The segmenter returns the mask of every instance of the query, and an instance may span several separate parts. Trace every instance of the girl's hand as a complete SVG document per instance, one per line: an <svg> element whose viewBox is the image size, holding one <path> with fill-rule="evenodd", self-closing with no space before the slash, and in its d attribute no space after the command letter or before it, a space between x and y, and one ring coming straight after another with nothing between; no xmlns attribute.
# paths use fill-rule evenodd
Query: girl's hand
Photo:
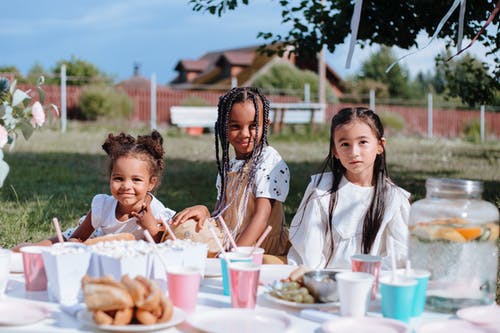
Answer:
<svg viewBox="0 0 500 333"><path fill-rule="evenodd" d="M137 223L143 230L148 230L152 237L155 238L160 231L160 227L161 223L153 216L151 211L150 202L149 202L144 205L139 212L130 212L130 216L137 218Z"/></svg>
<svg viewBox="0 0 500 333"><path fill-rule="evenodd" d="M204 221L210 217L210 213L207 207L203 205L198 205L186 208L180 212L175 215L172 220L172 225L176 226L183 223L188 220L192 219L196 221L200 230L203 225Z"/></svg>

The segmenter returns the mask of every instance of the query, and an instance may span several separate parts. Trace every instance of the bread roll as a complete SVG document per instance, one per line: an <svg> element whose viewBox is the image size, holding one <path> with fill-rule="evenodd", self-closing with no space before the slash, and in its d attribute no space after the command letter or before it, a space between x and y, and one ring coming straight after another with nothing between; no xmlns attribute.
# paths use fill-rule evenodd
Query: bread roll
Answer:
<svg viewBox="0 0 500 333"><path fill-rule="evenodd" d="M82 284L85 301L89 310L99 310L106 311L123 309L135 306L132 298L125 287L109 277L95 279L89 278L84 278Z"/></svg>
<svg viewBox="0 0 500 333"><path fill-rule="evenodd" d="M133 234L129 233L119 233L117 234L109 234L102 236L87 239L84 243L84 244L89 245L93 245L100 242L113 241L118 241L122 240L124 241L135 240L135 236Z"/></svg>

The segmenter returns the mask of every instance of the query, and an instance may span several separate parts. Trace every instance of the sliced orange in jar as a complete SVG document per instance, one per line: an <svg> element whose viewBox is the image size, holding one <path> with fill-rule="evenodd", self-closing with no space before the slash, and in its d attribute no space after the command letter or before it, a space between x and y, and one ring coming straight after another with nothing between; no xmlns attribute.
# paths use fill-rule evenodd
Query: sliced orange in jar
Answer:
<svg viewBox="0 0 500 333"><path fill-rule="evenodd" d="M469 227L467 228L455 228L455 230L461 234L466 240L473 240L479 237L480 237L483 232L482 228L478 227Z"/></svg>

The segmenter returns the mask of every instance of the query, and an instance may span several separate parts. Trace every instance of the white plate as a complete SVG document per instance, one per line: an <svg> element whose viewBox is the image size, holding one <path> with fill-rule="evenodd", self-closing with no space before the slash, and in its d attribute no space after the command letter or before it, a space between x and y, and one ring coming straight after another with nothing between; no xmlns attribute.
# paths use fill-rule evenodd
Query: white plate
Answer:
<svg viewBox="0 0 500 333"><path fill-rule="evenodd" d="M23 264L22 253L16 252L11 252L10 261L10 272L15 273L21 273L24 271Z"/></svg>
<svg viewBox="0 0 500 333"><path fill-rule="evenodd" d="M267 299L275 303L295 308L306 309L315 309L328 308L337 307L341 304L339 302L317 303L303 303L293 302L282 299L276 297L271 295L270 293L266 292L264 295Z"/></svg>
<svg viewBox="0 0 500 333"><path fill-rule="evenodd" d="M94 321L92 317L92 313L87 310L81 311L77 314L77 318L83 323L93 328L97 328L101 330L107 331L128 332L144 332L163 329L171 327L177 325L181 323L185 320L186 316L185 312L181 308L174 307L174 310L172 318L169 321L157 324L149 325L134 324L126 325L97 325Z"/></svg>
<svg viewBox="0 0 500 333"><path fill-rule="evenodd" d="M475 324L486 325L496 323L500 323L500 306L493 304L494 305L476 306L461 309L457 311L456 315L460 318Z"/></svg>
<svg viewBox="0 0 500 333"><path fill-rule="evenodd" d="M12 301L2 301L0 304L0 326L13 326L30 325L49 317L50 315L50 311L42 305L35 304L30 302Z"/></svg>
<svg viewBox="0 0 500 333"><path fill-rule="evenodd" d="M297 266L291 265L267 264L261 265L260 280L264 285L269 284L277 280L286 279L293 270L297 269Z"/></svg>
<svg viewBox="0 0 500 333"><path fill-rule="evenodd" d="M204 277L207 278L211 278L218 277L222 276L221 269L220 259L216 258L207 258L205 262L205 272Z"/></svg>
<svg viewBox="0 0 500 333"><path fill-rule="evenodd" d="M385 318L375 317L366 317L354 318L346 317L344 318L329 320L323 323L322 328L323 332L328 333L350 333L354 332L359 333L404 333L408 331L408 326L400 321Z"/></svg>
<svg viewBox="0 0 500 333"><path fill-rule="evenodd" d="M444 332L461 333L485 333L496 332L490 328L478 326L474 325L469 322L462 320L444 320L426 323L417 328L416 333L440 333Z"/></svg>
<svg viewBox="0 0 500 333"><path fill-rule="evenodd" d="M209 310L197 313L187 318L187 320L190 325L204 332L217 333L232 333L236 332L241 333L261 333L290 332L292 325L291 320L284 314L276 311L256 309L240 309L232 308L230 309Z"/></svg>

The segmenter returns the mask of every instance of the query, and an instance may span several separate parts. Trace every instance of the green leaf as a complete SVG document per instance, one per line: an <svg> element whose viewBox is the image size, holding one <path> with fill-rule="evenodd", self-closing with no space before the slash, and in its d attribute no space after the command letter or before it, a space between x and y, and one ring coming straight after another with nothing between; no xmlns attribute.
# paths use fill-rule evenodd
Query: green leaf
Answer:
<svg viewBox="0 0 500 333"><path fill-rule="evenodd" d="M19 124L19 126L24 137L26 141L27 140L30 138L33 133L34 129L30 122L27 120L23 119Z"/></svg>
<svg viewBox="0 0 500 333"><path fill-rule="evenodd" d="M37 86L37 88L39 96L39 101L43 106L45 99L45 93L43 89L39 86Z"/></svg>
<svg viewBox="0 0 500 333"><path fill-rule="evenodd" d="M3 185L4 181L6 178L9 172L9 167L7 163L3 160L3 152L4 151L0 150L0 189Z"/></svg>

